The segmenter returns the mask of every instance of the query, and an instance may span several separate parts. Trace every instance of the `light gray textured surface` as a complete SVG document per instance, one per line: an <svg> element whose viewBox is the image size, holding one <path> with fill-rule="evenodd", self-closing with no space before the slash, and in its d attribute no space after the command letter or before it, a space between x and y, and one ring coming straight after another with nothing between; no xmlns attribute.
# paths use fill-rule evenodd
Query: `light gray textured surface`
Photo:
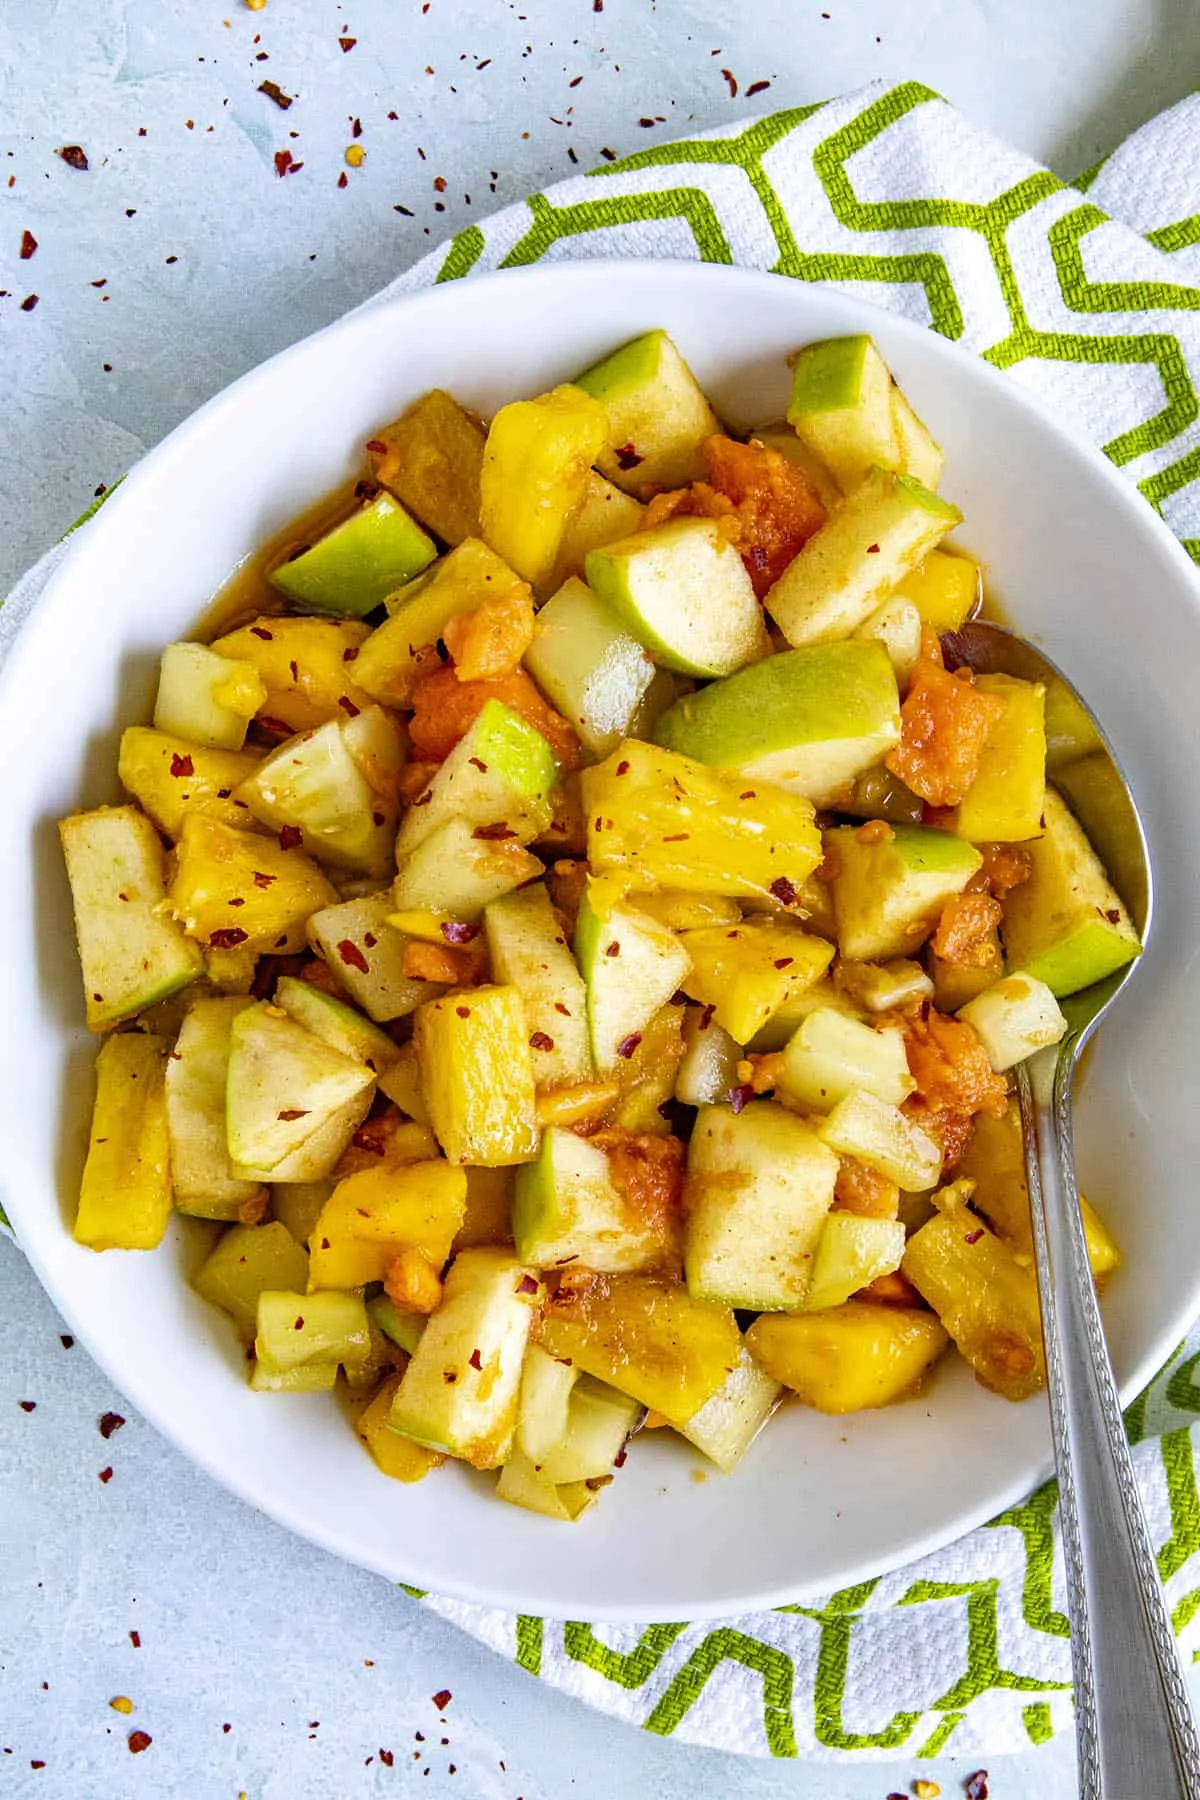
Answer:
<svg viewBox="0 0 1200 1800"><path fill-rule="evenodd" d="M147 446L235 375L361 300L439 239L490 208L569 172L652 139L824 96L877 75L919 77L1015 143L1070 173L1198 83L1200 48L1186 0L940 0L760 0L752 8L708 0L538 0L273 0L256 12L237 0L45 0L35 9L0 6L0 497L0 590ZM392 1791L534 1800L731 1795L880 1800L922 1772L959 1794L966 1766L766 1767L637 1736L536 1685L378 1582L308 1549L218 1490L134 1418L106 1444L95 1422L120 1402L80 1350L63 1351L59 1324L16 1252L0 1248L0 1792L85 1800L102 1791L208 1800L339 1800ZM1075 1791L1069 1743L994 1766L990 1792L1000 1800L1063 1800ZM286 113L255 89L268 77L297 99ZM87 173L68 168L53 150L77 142L88 152ZM124 1748L135 1726L155 1740L136 1760ZM303 169L280 179L273 158L287 148ZM121 1692L137 1703L128 1722L106 1705ZM429 1696L453 1690L443 1727ZM39 241L32 259L17 259L24 229ZM358 170L343 161L352 141L367 153Z"/></svg>

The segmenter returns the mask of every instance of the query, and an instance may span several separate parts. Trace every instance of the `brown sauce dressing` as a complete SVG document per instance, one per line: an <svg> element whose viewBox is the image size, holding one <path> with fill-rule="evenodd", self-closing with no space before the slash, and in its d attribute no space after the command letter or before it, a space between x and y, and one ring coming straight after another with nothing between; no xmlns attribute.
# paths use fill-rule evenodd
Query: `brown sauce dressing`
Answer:
<svg viewBox="0 0 1200 1800"><path fill-rule="evenodd" d="M358 502L358 478L345 482L294 517L286 526L246 557L201 615L193 636L206 643L263 615L284 611L286 599L270 582L269 574L354 513Z"/></svg>

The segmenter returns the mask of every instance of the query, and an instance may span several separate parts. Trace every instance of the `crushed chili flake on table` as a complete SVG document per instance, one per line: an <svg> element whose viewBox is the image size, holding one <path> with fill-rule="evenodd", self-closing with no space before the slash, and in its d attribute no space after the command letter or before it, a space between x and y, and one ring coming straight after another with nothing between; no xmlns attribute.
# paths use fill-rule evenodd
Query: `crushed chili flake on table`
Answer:
<svg viewBox="0 0 1200 1800"><path fill-rule="evenodd" d="M102 1484L106 1484L113 1478L113 1467L109 1466L99 1472L98 1477Z"/></svg>
<svg viewBox="0 0 1200 1800"><path fill-rule="evenodd" d="M288 110L294 102L294 97L285 93L277 83L269 79L260 83L257 91L265 95L270 99L282 110Z"/></svg>
<svg viewBox="0 0 1200 1800"><path fill-rule="evenodd" d="M35 293L27 296L20 304L20 309L24 312L31 312L35 309L39 302L39 296Z"/></svg>
<svg viewBox="0 0 1200 1800"><path fill-rule="evenodd" d="M432 1702L439 1711L444 1711L453 1698L452 1692L447 1689L440 1690L432 1696Z"/></svg>
<svg viewBox="0 0 1200 1800"><path fill-rule="evenodd" d="M283 149L274 153L274 163L277 176L281 178L298 171L304 167L303 162L294 161L290 149Z"/></svg>
<svg viewBox="0 0 1200 1800"><path fill-rule="evenodd" d="M770 88L771 84L770 80L759 80L749 85L746 90L747 97L753 96Z"/></svg>
<svg viewBox="0 0 1200 1800"><path fill-rule="evenodd" d="M378 1753L380 1761L387 1767L392 1767L394 1763L394 1753L390 1750L379 1748Z"/></svg>
<svg viewBox="0 0 1200 1800"><path fill-rule="evenodd" d="M149 1734L139 1729L130 1733L127 1742L130 1753L137 1755L149 1748L153 1740Z"/></svg>
<svg viewBox="0 0 1200 1800"><path fill-rule="evenodd" d="M343 53L347 53L354 48L357 42L356 38L349 36L343 36L338 39L339 45Z"/></svg>
<svg viewBox="0 0 1200 1800"><path fill-rule="evenodd" d="M28 1414L36 1409L36 1402L28 1400L23 1400L18 1403L22 1411Z"/></svg>
<svg viewBox="0 0 1200 1800"><path fill-rule="evenodd" d="M103 1414L98 1423L98 1428L102 1437L107 1440L126 1423L125 1418L116 1412L109 1411Z"/></svg>
<svg viewBox="0 0 1200 1800"><path fill-rule="evenodd" d="M35 253L38 247L38 242L30 230L25 229L22 234L19 255L21 260L29 260Z"/></svg>
<svg viewBox="0 0 1200 1800"><path fill-rule="evenodd" d="M131 1629L128 1634L130 1639L131 1645L136 1649L141 1647L141 1642L140 1633L135 1629Z"/></svg>
<svg viewBox="0 0 1200 1800"><path fill-rule="evenodd" d="M64 1349L69 1350L73 1348L75 1341L73 1336L69 1334L60 1334L60 1343Z"/></svg>
<svg viewBox="0 0 1200 1800"><path fill-rule="evenodd" d="M966 1779L965 1792L967 1800L988 1800L989 1793L988 1782L988 1775L986 1770L978 1770Z"/></svg>
<svg viewBox="0 0 1200 1800"><path fill-rule="evenodd" d="M63 146L57 149L55 153L69 166L79 171L86 171L89 167L89 162L86 153L81 146L73 144Z"/></svg>

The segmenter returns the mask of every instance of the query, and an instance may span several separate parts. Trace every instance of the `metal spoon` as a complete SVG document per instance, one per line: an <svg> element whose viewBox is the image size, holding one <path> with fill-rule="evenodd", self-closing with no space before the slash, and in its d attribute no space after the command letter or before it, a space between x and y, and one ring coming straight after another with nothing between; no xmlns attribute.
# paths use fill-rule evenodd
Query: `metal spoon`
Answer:
<svg viewBox="0 0 1200 1800"><path fill-rule="evenodd" d="M1092 1279L1076 1186L1071 1117L1073 1077L1082 1049L1136 967L1136 962L1062 1003L1069 1029L1061 1042L1020 1065L1017 1072L1035 1245L1067 1580L1081 1800L1200 1800L1200 1747L1154 1554L1143 1513ZM942 639L947 663L1066 687L1096 735L1088 755L1055 770L1052 779L1084 825L1145 942L1153 903L1147 844L1131 793L1096 720L1055 666L1032 646L999 627L973 620Z"/></svg>

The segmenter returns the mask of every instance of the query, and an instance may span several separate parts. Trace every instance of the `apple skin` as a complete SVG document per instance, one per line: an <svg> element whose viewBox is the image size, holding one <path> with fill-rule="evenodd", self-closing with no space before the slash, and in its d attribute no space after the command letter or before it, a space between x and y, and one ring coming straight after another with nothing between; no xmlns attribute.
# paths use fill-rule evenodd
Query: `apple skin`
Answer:
<svg viewBox="0 0 1200 1800"><path fill-rule="evenodd" d="M433 562L438 552L433 541L392 495L380 492L377 498L319 539L311 548L271 572L271 583L291 599L302 602L309 610L338 615L361 617L383 603L387 596L405 585Z"/></svg>
<svg viewBox="0 0 1200 1800"><path fill-rule="evenodd" d="M656 743L709 765L770 781L823 806L832 805L859 772L877 762L899 739L899 697L894 670L882 643L861 641L818 645L776 654L677 701L659 720L654 733Z"/></svg>
<svg viewBox="0 0 1200 1800"><path fill-rule="evenodd" d="M658 329L633 340L579 375L574 384L603 404L609 416L609 445L597 460L601 474L616 486L635 496L645 486L668 489L684 486L706 475L700 445L720 430L719 422L684 359L666 332Z"/></svg>
<svg viewBox="0 0 1200 1800"><path fill-rule="evenodd" d="M1141 953L1140 940L1128 914L1077 820L1057 792L1048 786L1045 796L1045 832L1025 846L1034 864L1030 878L1006 897L1001 925L1009 971L1027 974L1045 983L1057 999L1065 997L1106 978Z"/></svg>

